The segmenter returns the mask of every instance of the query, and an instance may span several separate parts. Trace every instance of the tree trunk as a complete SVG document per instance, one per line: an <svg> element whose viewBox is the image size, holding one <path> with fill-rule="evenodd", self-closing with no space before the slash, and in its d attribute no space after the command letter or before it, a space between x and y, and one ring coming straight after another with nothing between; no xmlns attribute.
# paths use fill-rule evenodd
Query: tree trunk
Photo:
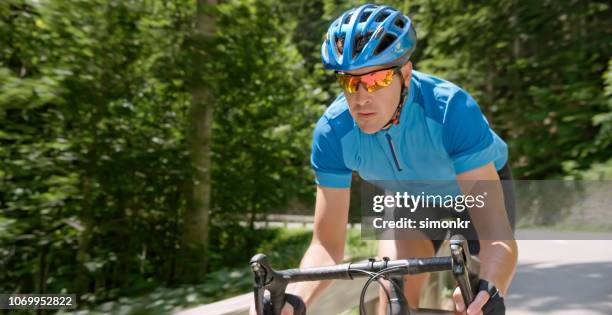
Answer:
<svg viewBox="0 0 612 315"><path fill-rule="evenodd" d="M169 209L173 210L172 234L171 243L168 252L170 255L169 269L167 273L166 284L168 286L173 286L175 283L177 271L177 256L180 254L178 249L181 241L180 220L180 216L186 206L184 202L184 193L189 186L186 181L181 181L178 188L169 204Z"/></svg>
<svg viewBox="0 0 612 315"><path fill-rule="evenodd" d="M82 225L83 229L80 233L79 240L79 246L76 258L77 262L76 291L76 296L77 302L80 302L81 295L89 291L90 277L85 264L90 261L90 245L93 235L94 218L93 217L93 204L95 180L95 173L97 165L98 153L97 155L98 135L97 127L99 120L99 110L95 108L92 131L93 141L86 156L86 171L82 174L83 190L83 199L81 205L81 210L79 214L79 219Z"/></svg>
<svg viewBox="0 0 612 315"><path fill-rule="evenodd" d="M48 264L49 264L48 260L49 244L44 244L40 246L39 259L39 264L36 287L35 292L39 294L43 294L46 293L46 283L48 275Z"/></svg>
<svg viewBox="0 0 612 315"><path fill-rule="evenodd" d="M212 125L214 98L210 89L203 81L197 80L192 90L190 148L192 162L195 170L191 192L191 201L184 214L183 250L188 254L182 262L183 266L182 271L183 280L196 281L201 280L208 266L207 258L210 208L211 147ZM214 32L214 21L211 16L204 13L204 7L216 4L216 0L198 0L197 5L196 25L195 35L198 40L213 36ZM195 57L197 61L205 52L198 52ZM190 279L184 279L185 275Z"/></svg>

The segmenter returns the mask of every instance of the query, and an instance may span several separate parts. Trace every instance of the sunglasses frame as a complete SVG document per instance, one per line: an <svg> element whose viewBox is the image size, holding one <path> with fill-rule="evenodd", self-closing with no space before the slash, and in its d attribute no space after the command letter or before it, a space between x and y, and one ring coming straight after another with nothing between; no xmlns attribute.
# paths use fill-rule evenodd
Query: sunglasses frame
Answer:
<svg viewBox="0 0 612 315"><path fill-rule="evenodd" d="M393 70L393 75L398 74L401 76L401 66L394 66L392 67L376 70L371 71L363 74L357 75L355 75L349 74L343 71L335 71L336 79L339 80L338 74L339 75L348 76L354 78L359 78L359 82L355 91L356 92L350 92L340 84L344 92L348 93L349 94L353 94L357 93L358 90L360 85L362 84L361 77L377 72L384 71ZM392 82L392 81L386 86L384 86L372 91L373 92L374 92L389 86Z"/></svg>

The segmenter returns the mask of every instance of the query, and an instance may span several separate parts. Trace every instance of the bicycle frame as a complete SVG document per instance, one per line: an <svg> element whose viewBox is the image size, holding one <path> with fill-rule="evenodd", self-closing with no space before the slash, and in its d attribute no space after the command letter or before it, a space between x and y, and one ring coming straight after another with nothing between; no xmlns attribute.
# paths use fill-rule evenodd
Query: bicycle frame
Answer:
<svg viewBox="0 0 612 315"><path fill-rule="evenodd" d="M399 260L391 260L387 258L377 261L371 258L368 262L348 263L325 267L299 268L276 271L270 265L265 254L258 254L253 257L250 262L255 281L254 292L256 310L258 315L263 315L263 298L265 289L269 291L274 315L279 315L285 302L285 289L289 283L305 281L332 280L351 280L357 277L368 277L372 273L376 273L386 270L385 275L394 276L412 275L429 272L452 271L462 293L465 305L469 305L473 299L474 293L472 289L478 281L477 277L479 270L479 262L477 258L470 255L467 242L462 235L454 235L450 240L451 256L423 258L414 258ZM401 308L397 314L453 314L453 312L439 310L423 309L410 310L405 303L400 303ZM403 300L403 292L397 297Z"/></svg>

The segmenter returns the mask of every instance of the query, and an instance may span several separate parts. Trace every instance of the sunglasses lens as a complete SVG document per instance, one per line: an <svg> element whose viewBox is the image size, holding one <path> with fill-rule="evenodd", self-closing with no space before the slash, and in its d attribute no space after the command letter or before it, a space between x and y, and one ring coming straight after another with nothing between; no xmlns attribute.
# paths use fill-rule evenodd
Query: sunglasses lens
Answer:
<svg viewBox="0 0 612 315"><path fill-rule="evenodd" d="M363 82L367 88L368 92L373 92L390 85L392 81L393 75L393 70L382 70L368 74L361 77L361 82Z"/></svg>
<svg viewBox="0 0 612 315"><path fill-rule="evenodd" d="M360 82L364 84L368 92L373 92L390 85L392 81L394 70L392 69L383 70L371 73L360 76L355 76L347 74L337 74L338 81L344 90L349 93L356 93L358 86Z"/></svg>
<svg viewBox="0 0 612 315"><path fill-rule="evenodd" d="M337 74L337 79L339 83L346 92L350 93L354 93L357 91L357 87L359 83L359 77L355 77L350 75L344 74Z"/></svg>

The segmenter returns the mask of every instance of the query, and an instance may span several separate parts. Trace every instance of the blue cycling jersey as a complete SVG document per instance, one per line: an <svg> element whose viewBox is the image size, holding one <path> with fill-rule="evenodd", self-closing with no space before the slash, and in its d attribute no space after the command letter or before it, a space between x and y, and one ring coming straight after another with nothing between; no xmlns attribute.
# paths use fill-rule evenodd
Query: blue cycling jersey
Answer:
<svg viewBox="0 0 612 315"><path fill-rule="evenodd" d="M398 124L372 134L362 132L351 115L344 95L340 95L325 112L317 123L314 131L311 162L315 172L317 184L329 187L346 188L350 187L352 171L356 171L364 180L455 180L457 174L477 168L493 162L497 170L501 169L507 161L508 155L507 145L491 128L474 99L464 90L452 83L433 76L416 71L412 71L411 85Z"/></svg>

